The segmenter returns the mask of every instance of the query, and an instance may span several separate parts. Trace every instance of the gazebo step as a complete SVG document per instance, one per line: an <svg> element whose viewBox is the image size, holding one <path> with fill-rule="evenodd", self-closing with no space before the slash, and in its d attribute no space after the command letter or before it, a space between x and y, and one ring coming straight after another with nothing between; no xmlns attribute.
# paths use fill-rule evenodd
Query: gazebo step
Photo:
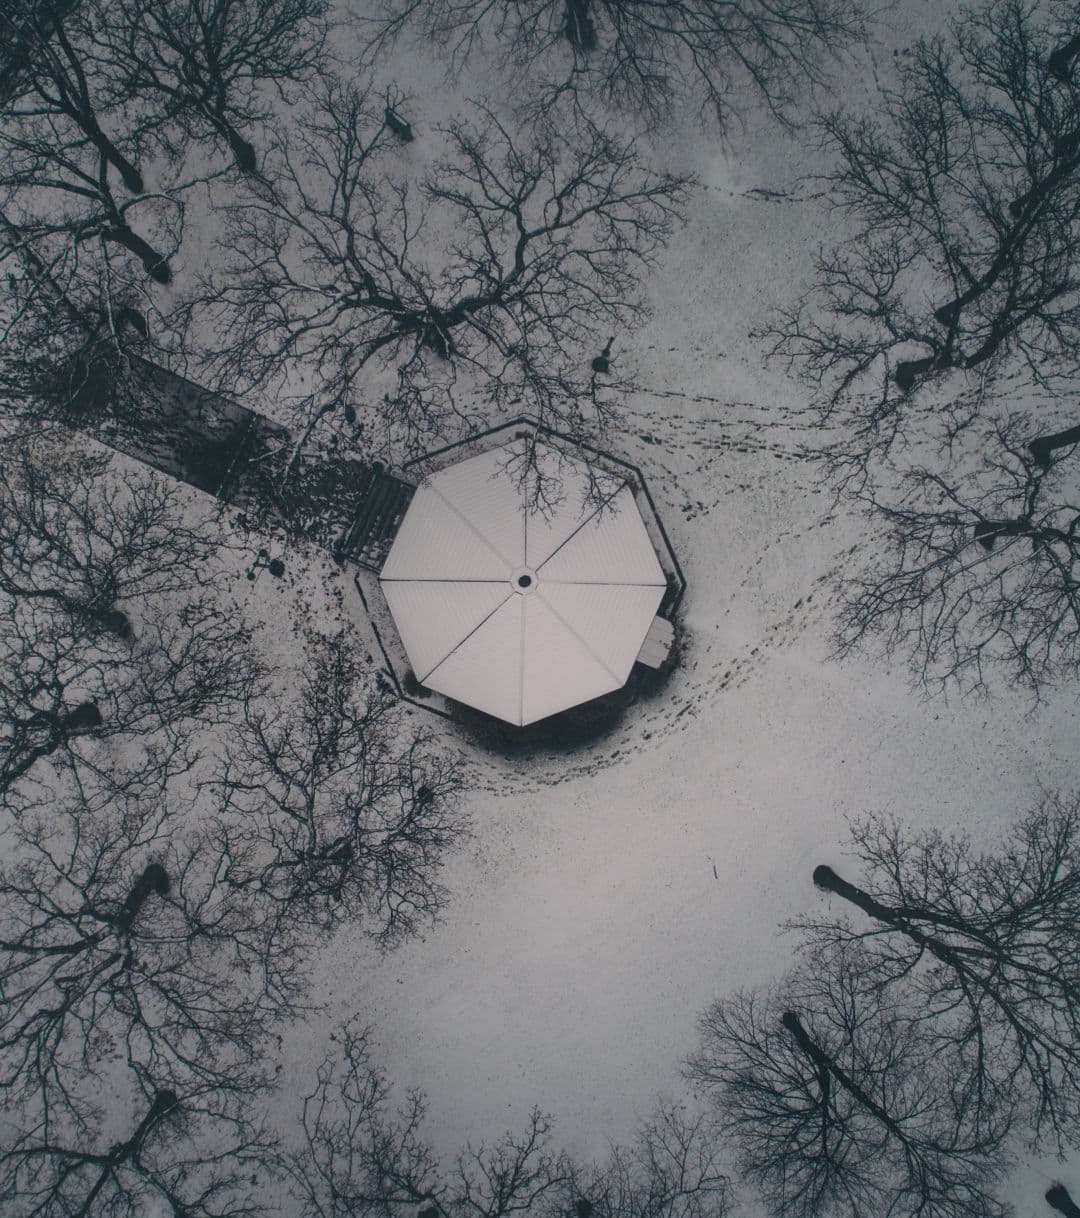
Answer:
<svg viewBox="0 0 1080 1218"><path fill-rule="evenodd" d="M358 491L358 507L352 523L338 548L338 557L348 557L363 565L377 569L382 563L414 492L413 486L375 466L366 485Z"/></svg>
<svg viewBox="0 0 1080 1218"><path fill-rule="evenodd" d="M674 639L674 628L671 622L658 616L653 619L636 659L637 662L654 669L660 669L669 656Z"/></svg>

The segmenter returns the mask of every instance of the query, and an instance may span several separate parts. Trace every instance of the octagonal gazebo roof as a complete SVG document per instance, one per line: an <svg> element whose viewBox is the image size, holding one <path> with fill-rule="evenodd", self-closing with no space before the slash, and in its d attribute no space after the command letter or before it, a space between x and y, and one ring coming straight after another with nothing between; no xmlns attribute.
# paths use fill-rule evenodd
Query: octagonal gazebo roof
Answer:
<svg viewBox="0 0 1080 1218"><path fill-rule="evenodd" d="M523 726L621 687L625 682L666 589L666 581L630 488L623 480L605 475L598 486L584 463L541 443L534 454L542 471L557 478L558 500L542 509L530 505L527 481L516 475L530 439L517 439L428 476L416 491L380 574L381 585L417 680L425 686L509 722Z"/></svg>

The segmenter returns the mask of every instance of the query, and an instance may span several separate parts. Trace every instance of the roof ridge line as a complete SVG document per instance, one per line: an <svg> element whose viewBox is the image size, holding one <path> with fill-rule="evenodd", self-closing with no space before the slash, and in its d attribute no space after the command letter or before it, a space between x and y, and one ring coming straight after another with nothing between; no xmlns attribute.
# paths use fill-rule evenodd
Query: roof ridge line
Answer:
<svg viewBox="0 0 1080 1218"><path fill-rule="evenodd" d="M587 517L583 518L571 533L537 566L533 569L539 574L540 570L571 542L573 538L607 506L621 490L627 488L628 484L624 479L617 488L598 505L594 509Z"/></svg>
<svg viewBox="0 0 1080 1218"><path fill-rule="evenodd" d="M513 572L515 564L508 560L488 538L484 536L467 516L433 484L429 484L429 488L462 522L497 558L506 565L508 572ZM498 582L496 579L484 582Z"/></svg>
<svg viewBox="0 0 1080 1218"><path fill-rule="evenodd" d="M440 667L471 638L516 594L511 588L504 599L482 618L480 622L461 639L433 666L427 670L423 677L416 677L422 685ZM496 581L484 581L488 582L498 582Z"/></svg>
<svg viewBox="0 0 1080 1218"><path fill-rule="evenodd" d="M632 581L606 580L581 580L549 579L544 580L546 586L554 586L617 587L631 587L650 588L667 587L666 581L652 583L638 580ZM493 581L476 581L480 582L495 582Z"/></svg>
<svg viewBox="0 0 1080 1218"><path fill-rule="evenodd" d="M584 649L589 656L619 685L623 683L607 664L607 663L596 654L589 643L569 624L563 616L543 595L542 589L538 587L536 596L555 617L563 627Z"/></svg>

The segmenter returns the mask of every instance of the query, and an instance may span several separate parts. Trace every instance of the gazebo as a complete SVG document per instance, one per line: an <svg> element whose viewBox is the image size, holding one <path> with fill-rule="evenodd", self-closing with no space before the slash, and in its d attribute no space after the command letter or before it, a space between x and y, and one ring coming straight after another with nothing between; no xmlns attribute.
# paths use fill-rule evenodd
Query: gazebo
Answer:
<svg viewBox="0 0 1080 1218"><path fill-rule="evenodd" d="M656 619L656 614L669 585L628 481L532 436L516 436L508 442L440 469L420 482L379 574L381 588L418 684L515 725L527 725L624 686ZM553 500L535 503L535 480L521 473L529 460L547 487L558 488Z"/></svg>

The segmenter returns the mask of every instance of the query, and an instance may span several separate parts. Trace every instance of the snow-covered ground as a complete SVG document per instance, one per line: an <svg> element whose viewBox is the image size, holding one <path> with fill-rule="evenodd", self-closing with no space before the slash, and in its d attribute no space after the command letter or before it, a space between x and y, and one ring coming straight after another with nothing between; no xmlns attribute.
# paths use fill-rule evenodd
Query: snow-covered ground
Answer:
<svg viewBox="0 0 1080 1218"><path fill-rule="evenodd" d="M691 125L654 134L650 153L658 166L697 174L701 186L650 284L655 317L634 341L639 393L626 403L627 429L606 439L609 448L643 467L690 586L682 606L682 663L660 693L631 707L612 736L575 753L508 759L471 749L473 840L445 868L451 899L439 926L381 959L359 932L342 931L317 965L314 1001L326 1001L327 1013L287 1032L284 1080L305 1086L342 1018L371 1023L377 1059L400 1088L421 1087L430 1099L430 1138L446 1154L521 1126L534 1104L554 1116L556 1140L574 1152L600 1154L608 1141L629 1139L658 1096L684 1095L680 1063L695 1045L695 1020L711 999L780 977L792 950L777 925L824 900L809 881L815 863L844 864L845 816L872 809L892 813L909 824L965 829L987 843L1046 788L1076 786L1080 724L1075 693L1056 694L1033 712L1024 696L1000 687L991 701L932 701L911 689L907 672L870 657L839 663L828 657L838 581L869 561L876 541L863 519L832 507L804 456L807 389L762 362L762 347L748 336L776 305L792 302L833 219L815 201L793 202L799 175L815 168L815 151L762 116L725 135ZM281 641L284 663L294 658L287 631L272 628L279 607L294 624L345 617L364 627L349 579L325 560L293 556L283 585L264 578L239 590ZM941 18L943 5L906 0L877 19L872 55L856 70L843 71L844 101L860 105L889 74L893 53ZM418 164L430 157L434 126L454 103L435 66L403 47L384 74L410 93ZM1039 1165L1020 1181L1030 1213L1034 1178L1044 1189L1052 1168ZM1065 1181L1080 1195L1080 1169L1063 1167ZM452 729L431 720L451 746L463 745ZM458 97L496 89L478 89L475 75Z"/></svg>
<svg viewBox="0 0 1080 1218"><path fill-rule="evenodd" d="M652 154L667 168L696 172L701 182L684 227L662 257L650 287L656 315L634 344L640 393L627 403L628 426L608 446L643 467L687 576L681 666L660 694L633 707L613 735L582 752L508 760L474 751L473 844L450 861L445 877L452 896L440 926L380 960L359 933L341 932L318 966L319 992L328 1014L287 1034L287 1078L301 1082L342 1017L371 1023L378 1057L398 1085L427 1091L435 1146L447 1153L521 1125L534 1104L555 1116L556 1141L580 1153L600 1153L608 1141L629 1138L659 1095L682 1096L681 1062L695 1045L695 1018L712 999L780 976L792 950L777 924L823 901L809 879L816 862L842 866L846 816L868 810L888 811L911 825L966 829L987 843L1046 788L1075 786L1080 727L1074 693L1051 697L1034 712L1023 697L1000 687L991 701L930 700L911 688L907 672L870 657L838 663L828 656L838 581L872 558L875 540L863 519L832 508L802 450L807 390L763 364L761 347L748 336L775 305L791 301L833 219L816 203L775 197L800 193L796 178L815 167L814 151L767 120L753 118L724 137L692 126L658 134ZM911 0L880 18L870 60L845 76L844 100L858 105L889 77L892 54L942 16L939 7ZM415 96L409 113L422 141L447 104L435 70L410 54L390 76ZM1025 1213L1051 1177L1070 1170L1042 1164L1018 1175L1016 1199ZM343 580L344 610L362 625L360 610Z"/></svg>

